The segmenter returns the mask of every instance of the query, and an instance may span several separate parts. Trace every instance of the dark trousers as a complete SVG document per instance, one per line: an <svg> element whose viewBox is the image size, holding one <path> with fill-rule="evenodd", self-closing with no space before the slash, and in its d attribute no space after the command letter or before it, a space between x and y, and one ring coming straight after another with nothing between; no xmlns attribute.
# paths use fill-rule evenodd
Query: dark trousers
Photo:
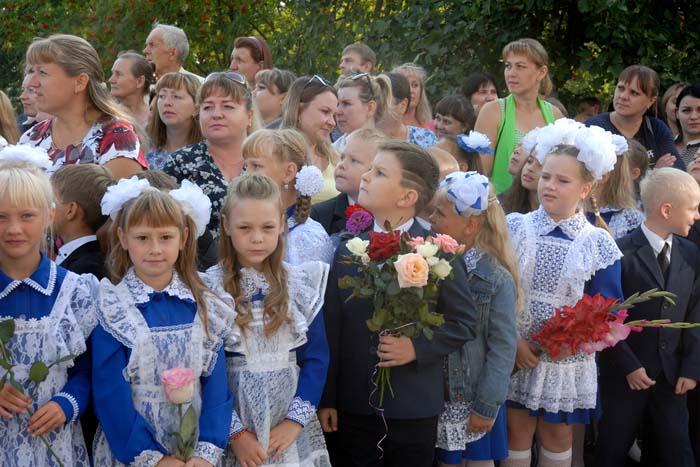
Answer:
<svg viewBox="0 0 700 467"><path fill-rule="evenodd" d="M618 376L601 379L600 387L602 408L602 417L599 423L599 431L595 466L600 467L617 467L625 465L626 455L638 434L641 423L647 409L651 426L644 432L653 437L652 444L661 448L655 453L661 465L677 467L695 467L688 432L688 413L685 395L675 395L675 385L670 384L663 375L659 375L654 386L646 390L630 390L626 378Z"/></svg>
<svg viewBox="0 0 700 467"><path fill-rule="evenodd" d="M407 466L416 467L431 467L433 463L437 431L438 417L405 420L387 419L388 433L382 444L383 456L377 445L380 440L385 434L385 428L380 417L376 415L369 416L340 413L339 418L337 456L339 463L333 467L403 467Z"/></svg>

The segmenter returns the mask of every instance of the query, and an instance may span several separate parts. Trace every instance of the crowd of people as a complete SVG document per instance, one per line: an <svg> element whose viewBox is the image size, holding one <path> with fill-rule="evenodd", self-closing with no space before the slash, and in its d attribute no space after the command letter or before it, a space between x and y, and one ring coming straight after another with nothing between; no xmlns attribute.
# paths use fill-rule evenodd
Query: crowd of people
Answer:
<svg viewBox="0 0 700 467"><path fill-rule="evenodd" d="M378 74L376 53L365 43L350 44L340 54L338 80L276 68L269 45L258 35L234 39L229 70L214 70L204 78L182 68L190 48L183 29L157 23L145 40L143 54L129 50L116 56L108 80L91 43L64 33L34 40L26 52L19 117L5 94L0 92L0 347L0 464L10 466L399 466L540 467L652 465L693 467L700 458L700 329L647 329L601 352L550 356L532 337L560 307L575 305L585 294L620 300L653 288L674 293L673 304L658 297L629 310L630 318L700 323L700 83L674 83L661 98L657 72L633 63L618 76L609 113L593 95L579 101L573 120L555 94L546 50L537 40L525 38L506 44L502 52L507 96L500 97L496 78L484 72L469 73L459 91L430 104L425 88L427 70L411 62ZM367 322L380 304L354 295L343 283L362 272L349 260L361 240L392 230L418 237L447 234L465 249L438 290L435 309L445 320L427 337L408 337L399 330L370 331ZM393 395L377 401L377 367L391 368ZM349 215L360 208L372 217L364 232L349 234ZM38 361L45 362L43 379L37 376Z"/></svg>

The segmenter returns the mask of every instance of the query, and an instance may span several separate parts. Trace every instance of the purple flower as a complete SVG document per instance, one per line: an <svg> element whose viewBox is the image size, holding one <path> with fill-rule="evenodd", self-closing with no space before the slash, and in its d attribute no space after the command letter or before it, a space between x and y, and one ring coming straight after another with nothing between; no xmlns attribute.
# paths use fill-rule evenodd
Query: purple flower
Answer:
<svg viewBox="0 0 700 467"><path fill-rule="evenodd" d="M364 210L358 210L350 215L346 223L346 230L353 235L357 235L363 232L370 227L373 221L372 215L368 212Z"/></svg>

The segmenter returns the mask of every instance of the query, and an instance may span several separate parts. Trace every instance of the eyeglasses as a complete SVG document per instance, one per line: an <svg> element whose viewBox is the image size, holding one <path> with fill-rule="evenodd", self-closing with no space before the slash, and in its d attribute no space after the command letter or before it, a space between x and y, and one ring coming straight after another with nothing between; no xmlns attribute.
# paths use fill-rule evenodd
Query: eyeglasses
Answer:
<svg viewBox="0 0 700 467"><path fill-rule="evenodd" d="M360 72L354 74L350 76L349 77L350 80L355 81L359 79L366 78L370 93L370 99L368 100L376 100L376 98L372 84L372 79L370 73L366 72Z"/></svg>
<svg viewBox="0 0 700 467"><path fill-rule="evenodd" d="M241 74L236 72L230 71L224 71L222 72L213 72L208 75L205 79L205 83L211 79L214 79L220 76L228 79L247 88L247 81L245 77Z"/></svg>
<svg viewBox="0 0 700 467"><path fill-rule="evenodd" d="M328 87L334 89L332 85L319 75L313 75L307 82L304 86L304 88L308 87L312 82L317 81L323 86Z"/></svg>

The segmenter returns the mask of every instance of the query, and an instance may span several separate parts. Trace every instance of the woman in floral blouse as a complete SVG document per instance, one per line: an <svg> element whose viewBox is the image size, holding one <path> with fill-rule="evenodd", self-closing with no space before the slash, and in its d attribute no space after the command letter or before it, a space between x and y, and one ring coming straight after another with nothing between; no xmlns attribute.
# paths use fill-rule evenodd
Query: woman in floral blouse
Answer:
<svg viewBox="0 0 700 467"><path fill-rule="evenodd" d="M84 39L71 35L57 34L44 39L36 39L28 48L26 56L28 79L27 86L35 89L38 109L53 116L37 124L21 136L20 143L43 148L48 152L53 164L47 173L52 173L64 164L79 163L97 163L106 166L116 179L131 176L147 167L142 146L130 117L125 114L111 96L104 83L104 75L99 56L93 47Z"/></svg>
<svg viewBox="0 0 700 467"><path fill-rule="evenodd" d="M245 78L238 73L229 71L211 73L203 83L198 96L199 117L203 141L187 146L171 154L162 171L176 178L178 184L186 179L198 185L210 199L212 203L212 216L207 228L215 241L219 236L219 227L220 213L229 181L241 174L244 163L241 150L243 142L253 126L252 96L246 85Z"/></svg>

